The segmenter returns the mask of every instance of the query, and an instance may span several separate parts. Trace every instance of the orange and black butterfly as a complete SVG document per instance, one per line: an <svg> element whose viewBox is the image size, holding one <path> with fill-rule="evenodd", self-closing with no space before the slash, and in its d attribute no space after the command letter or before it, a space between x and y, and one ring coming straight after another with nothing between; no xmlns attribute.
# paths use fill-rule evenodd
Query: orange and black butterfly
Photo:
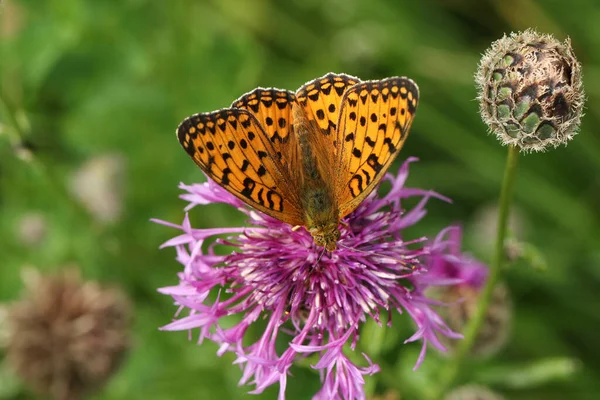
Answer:
<svg viewBox="0 0 600 400"><path fill-rule="evenodd" d="M312 235L316 244L332 252L338 246L340 220L354 210L370 194L387 170L404 144L416 112L419 94L418 85L404 76L364 82L350 75L329 73L300 87L295 93L287 90L258 88L242 96L229 108L207 113L200 113L185 119L177 128L177 136L184 149L208 176L225 189L249 205L285 223L304 226Z"/></svg>

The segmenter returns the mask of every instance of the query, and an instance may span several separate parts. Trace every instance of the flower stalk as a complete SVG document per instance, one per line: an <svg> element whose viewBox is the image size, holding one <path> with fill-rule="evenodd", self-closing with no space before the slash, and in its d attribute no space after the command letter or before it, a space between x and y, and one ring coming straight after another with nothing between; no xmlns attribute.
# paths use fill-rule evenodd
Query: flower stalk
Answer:
<svg viewBox="0 0 600 400"><path fill-rule="evenodd" d="M494 253L490 265L489 275L482 290L476 310L465 329L464 338L459 345L455 354L443 371L439 386L432 399L442 398L459 373L462 362L471 349L481 328L493 296L494 289L501 275L501 271L505 260L505 242L510 206L516 173L519 150L517 146L510 144L501 188Z"/></svg>

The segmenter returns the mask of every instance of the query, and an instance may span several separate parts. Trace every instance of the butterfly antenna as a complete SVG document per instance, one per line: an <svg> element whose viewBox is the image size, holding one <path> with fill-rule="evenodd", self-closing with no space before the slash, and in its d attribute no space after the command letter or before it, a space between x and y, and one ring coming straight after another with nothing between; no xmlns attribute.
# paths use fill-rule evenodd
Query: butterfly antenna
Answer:
<svg viewBox="0 0 600 400"><path fill-rule="evenodd" d="M323 248L316 262L317 265L321 260L323 256L327 250L324 248Z"/></svg>

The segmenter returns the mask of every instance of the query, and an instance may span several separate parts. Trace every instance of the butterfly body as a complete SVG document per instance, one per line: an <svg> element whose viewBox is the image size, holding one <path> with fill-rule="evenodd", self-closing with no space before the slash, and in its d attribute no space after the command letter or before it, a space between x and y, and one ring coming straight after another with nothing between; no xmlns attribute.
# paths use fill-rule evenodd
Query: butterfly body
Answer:
<svg viewBox="0 0 600 400"><path fill-rule="evenodd" d="M338 227L340 218L333 191L327 180L327 169L321 166L331 164L330 159L320 159L314 142L310 139L319 134L315 125L310 123L300 106L296 102L292 107L293 126L301 161L301 199L305 215L304 225L312 236L316 244L324 247L330 251L335 251L340 234ZM332 154L323 157L333 156Z"/></svg>
<svg viewBox="0 0 600 400"><path fill-rule="evenodd" d="M376 186L391 164L405 141L416 110L419 92L415 83L408 78L398 77L362 82L357 78L342 74L331 73L303 85L296 93L287 90L258 88L235 101L230 108L208 113L202 113L186 118L177 129L178 139L186 151L208 176L238 198L262 212L291 225L303 225L313 237L314 242L330 251L335 251L340 236L339 225L341 220L358 206Z"/></svg>

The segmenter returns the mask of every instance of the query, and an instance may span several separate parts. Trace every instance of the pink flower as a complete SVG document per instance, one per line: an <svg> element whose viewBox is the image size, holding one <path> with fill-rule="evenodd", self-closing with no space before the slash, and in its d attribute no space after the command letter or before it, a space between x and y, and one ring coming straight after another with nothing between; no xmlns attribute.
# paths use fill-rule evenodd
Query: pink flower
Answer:
<svg viewBox="0 0 600 400"><path fill-rule="evenodd" d="M295 360L315 354L321 358L312 368L319 370L323 386L314 399L364 399L364 376L378 372L380 368L365 355L365 366L357 366L344 354L344 344L354 351L360 326L369 317L379 322L380 312L406 311L415 322L418 331L405 341L422 340L422 350L416 366L422 363L428 342L440 350L445 350L438 338L440 334L454 339L462 336L449 329L432 306L439 304L425 296L424 290L430 286L458 284L462 279L460 273L446 277L437 266L445 259L458 269L481 268L480 264L455 262L462 259L457 238L445 237L446 229L430 245L425 238L404 240L403 229L418 223L426 214L425 206L430 197L448 200L435 192L404 187L411 159L404 163L396 177L389 174L383 180L392 185L388 195L379 196L374 192L351 214L342 221L337 251L328 252L315 245L311 236L305 229L297 229L251 209L213 182L180 186L186 193L180 197L189 202L186 211L198 205L217 203L230 204L248 216L250 226L235 228L193 229L186 214L181 226L161 221L156 222L179 229L182 233L162 245L175 247L178 261L184 266L177 286L162 288L160 292L171 296L179 307L178 318L163 330L186 330L199 328L199 342L206 338L219 344L219 355L229 351L235 353L243 372L240 383L255 385L254 394L277 382L280 386L279 399L284 399L289 371ZM245 346L247 329L260 318L268 321L262 336L254 343ZM420 197L419 203L407 212L401 206L402 200L409 197ZM232 327L222 327L222 318L236 314L241 319ZM280 355L275 349L277 337L283 337L290 345ZM215 246L230 245L235 251L223 256L215 254ZM204 246L206 240L225 233L228 239L217 239ZM433 266L437 272L429 272Z"/></svg>

